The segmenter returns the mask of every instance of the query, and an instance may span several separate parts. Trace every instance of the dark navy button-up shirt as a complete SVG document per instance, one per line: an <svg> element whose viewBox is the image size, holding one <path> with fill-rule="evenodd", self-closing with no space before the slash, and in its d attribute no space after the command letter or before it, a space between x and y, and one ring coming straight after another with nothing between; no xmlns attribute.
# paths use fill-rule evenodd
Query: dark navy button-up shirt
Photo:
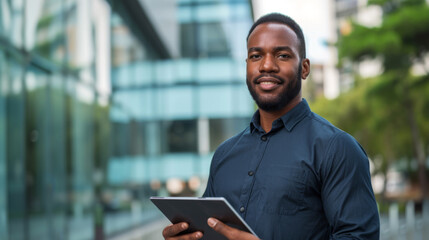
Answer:
<svg viewBox="0 0 429 240"><path fill-rule="evenodd" d="M273 122L271 131L267 134L260 125L258 110L254 115L249 127L240 133L221 144L215 153L211 165L208 183L204 196L209 197L225 197L242 217L252 228L261 239L379 239L379 216L371 184L369 170L369 162L365 152L355 139L348 134L340 130L321 117L311 111L305 99L296 106L280 118Z"/></svg>

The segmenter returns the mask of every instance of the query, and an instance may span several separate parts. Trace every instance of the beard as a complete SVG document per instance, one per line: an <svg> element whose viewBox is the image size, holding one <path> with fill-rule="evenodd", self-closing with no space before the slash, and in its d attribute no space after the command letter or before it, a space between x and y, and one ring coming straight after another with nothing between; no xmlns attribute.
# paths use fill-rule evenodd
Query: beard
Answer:
<svg viewBox="0 0 429 240"><path fill-rule="evenodd" d="M298 69L296 76L295 74L295 79L293 79L287 84L286 88L273 99L262 99L256 92L248 78L246 82L250 93L252 97L256 103L259 108L267 112L274 112L279 110L283 108L287 105L298 95L301 90L302 70L302 66L300 63ZM271 76L280 80L282 85L286 80L280 77L276 76ZM253 80L253 84L256 84L257 79L263 75L261 75Z"/></svg>

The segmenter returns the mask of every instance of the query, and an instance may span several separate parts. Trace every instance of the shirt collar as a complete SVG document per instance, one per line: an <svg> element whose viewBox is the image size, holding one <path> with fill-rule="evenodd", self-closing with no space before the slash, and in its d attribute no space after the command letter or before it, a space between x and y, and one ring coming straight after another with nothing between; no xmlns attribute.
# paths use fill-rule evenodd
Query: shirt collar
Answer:
<svg viewBox="0 0 429 240"><path fill-rule="evenodd" d="M306 116L311 112L310 108L306 100L303 98L301 102L298 104L292 109L284 115L278 119L273 122L273 129L277 128L278 122L282 122L285 127L288 131L292 131L292 130L296 124L297 124ZM257 129L262 132L264 131L260 125L260 114L258 109L254 114L250 123L250 129L253 134L254 129Z"/></svg>

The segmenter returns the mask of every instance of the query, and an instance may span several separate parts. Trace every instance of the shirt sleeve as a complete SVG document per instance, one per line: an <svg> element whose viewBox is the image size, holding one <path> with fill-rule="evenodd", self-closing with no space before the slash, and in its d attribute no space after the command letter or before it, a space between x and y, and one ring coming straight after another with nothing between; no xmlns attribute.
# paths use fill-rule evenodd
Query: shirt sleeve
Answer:
<svg viewBox="0 0 429 240"><path fill-rule="evenodd" d="M215 197L213 182L213 174L214 162L214 158L213 156L211 164L210 169L209 175L206 188L204 193L203 196L204 197Z"/></svg>
<svg viewBox="0 0 429 240"><path fill-rule="evenodd" d="M203 195L203 197L214 197L213 187L212 180L211 176L209 176L207 184L207 186Z"/></svg>
<svg viewBox="0 0 429 240"><path fill-rule="evenodd" d="M216 197L213 184L213 179L219 159L219 156L223 154L225 147L227 141L223 143L217 148L217 149L214 154L210 165L210 169L209 176L207 184L203 197Z"/></svg>
<svg viewBox="0 0 429 240"><path fill-rule="evenodd" d="M332 138L328 147L325 153L324 163L321 170L322 183L321 196L325 213L331 227L331 239L379 239L379 218L377 206L371 184L371 179L369 171L369 161L363 149L355 139L346 133L342 132Z"/></svg>
<svg viewBox="0 0 429 240"><path fill-rule="evenodd" d="M227 149L230 149L232 145L236 142L238 138L237 136L241 135L244 131L241 133L225 141L221 144L219 146L216 150L214 154L210 165L210 169L209 176L205 192L204 191L203 197L216 197L215 191L215 187L213 184L213 180L214 176L216 173L216 169L219 162Z"/></svg>

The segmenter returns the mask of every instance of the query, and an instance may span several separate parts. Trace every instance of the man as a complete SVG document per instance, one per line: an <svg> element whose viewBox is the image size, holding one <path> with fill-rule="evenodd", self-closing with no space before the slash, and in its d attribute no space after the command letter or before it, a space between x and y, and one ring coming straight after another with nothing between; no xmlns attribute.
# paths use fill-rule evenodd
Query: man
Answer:
<svg viewBox="0 0 429 240"><path fill-rule="evenodd" d="M247 86L258 107L248 128L220 145L213 157L205 197L221 196L226 198L242 217L262 239L379 239L379 217L370 179L368 158L360 145L348 134L342 131L311 111L306 101L301 97L301 80L308 77L310 70L310 61L306 58L304 36L299 26L289 17L279 14L268 14L256 21L249 32L247 43L248 55L247 60ZM257 239L256 237L228 226L211 217L207 224L230 239ZM188 226L185 222L166 227L163 232L165 239L199 239L204 235L200 232L179 236Z"/></svg>

